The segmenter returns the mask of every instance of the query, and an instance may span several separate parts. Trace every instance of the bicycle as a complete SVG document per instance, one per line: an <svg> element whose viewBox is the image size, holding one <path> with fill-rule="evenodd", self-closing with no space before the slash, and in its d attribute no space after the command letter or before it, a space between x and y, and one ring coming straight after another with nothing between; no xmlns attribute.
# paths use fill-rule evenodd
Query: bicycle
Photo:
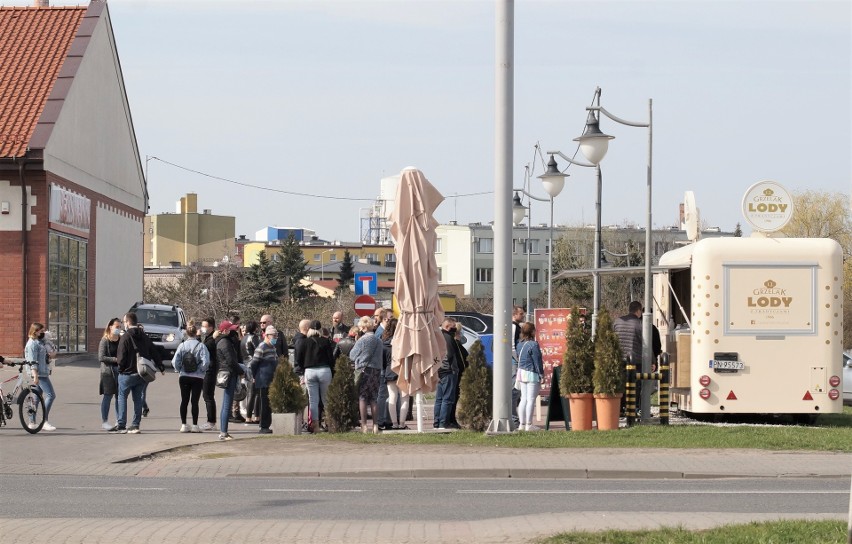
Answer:
<svg viewBox="0 0 852 544"><path fill-rule="evenodd" d="M0 382L0 400L2 404L0 408L0 427L7 426L7 421L13 419L13 412L12 407L13 403L17 403L21 425L29 434L37 434L45 424L45 405L41 390L37 385L29 383L29 372L25 372L25 367L29 367L29 363L23 362L19 363L7 362L0 356L0 363L13 367L18 366L18 375ZM2 384L17 380L13 389L8 395L3 392Z"/></svg>

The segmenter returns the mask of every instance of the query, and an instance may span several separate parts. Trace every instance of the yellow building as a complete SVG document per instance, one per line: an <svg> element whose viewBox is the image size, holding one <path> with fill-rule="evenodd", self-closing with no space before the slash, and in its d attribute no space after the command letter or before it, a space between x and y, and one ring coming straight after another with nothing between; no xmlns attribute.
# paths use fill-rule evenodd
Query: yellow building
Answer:
<svg viewBox="0 0 852 544"><path fill-rule="evenodd" d="M312 269L321 270L323 266L335 264L343 261L347 249L353 262L364 262L378 266L395 267L395 254L393 245L340 244L316 243L308 242L299 245L308 268ZM257 262L260 251L265 251L268 259L281 252L281 244L275 241L271 242L258 241L245 244L243 251L243 266L249 267Z"/></svg>
<svg viewBox="0 0 852 544"><path fill-rule="evenodd" d="M231 216L223 216L213 215L209 209L205 209L202 213L198 213L196 193L189 193L180 199L177 212L146 216L144 220L144 267L169 266L172 262L185 266L192 263L207 264L230 259L235 255L235 218Z"/></svg>

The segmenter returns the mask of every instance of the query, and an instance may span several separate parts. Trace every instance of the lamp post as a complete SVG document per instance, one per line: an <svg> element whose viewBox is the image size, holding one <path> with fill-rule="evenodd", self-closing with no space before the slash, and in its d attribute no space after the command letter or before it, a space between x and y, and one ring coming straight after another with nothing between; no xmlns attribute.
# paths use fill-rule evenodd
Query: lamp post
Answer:
<svg viewBox="0 0 852 544"><path fill-rule="evenodd" d="M516 227L526 217L528 217L527 226L527 236L525 241L526 261L526 305L525 309L528 314L531 310L530 283L530 247L528 247L531 234L531 215L528 215L529 209L522 205L519 194L516 190L513 200L513 205L512 209L513 217L513 222ZM531 196L524 192L527 196Z"/></svg>
<svg viewBox="0 0 852 544"><path fill-rule="evenodd" d="M615 137L600 132L597 114L601 114L622 125L644 128L648 128L647 183L647 220L645 236L645 292L642 322L643 353L642 362L642 373L650 373L653 359L652 346L651 243L652 215L652 148L653 136L652 121L653 117L652 98L648 102L648 123L627 121L612 114L600 106L601 88L596 88L597 106L587 107L588 114L586 129L583 135L575 139L579 144L580 150L592 164L599 165L608 150L608 142ZM650 407L651 387L642 388L641 401L642 419L650 418ZM596 260L600 259L598 246Z"/></svg>
<svg viewBox="0 0 852 544"><path fill-rule="evenodd" d="M321 258L321 276L320 281L324 281L324 254L333 251L333 248L321 252L320 256Z"/></svg>

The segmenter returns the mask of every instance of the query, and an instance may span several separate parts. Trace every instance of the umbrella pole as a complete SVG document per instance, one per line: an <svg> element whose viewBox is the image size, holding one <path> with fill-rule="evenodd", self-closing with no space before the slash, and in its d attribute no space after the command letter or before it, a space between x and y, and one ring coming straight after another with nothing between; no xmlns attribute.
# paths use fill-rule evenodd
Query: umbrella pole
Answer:
<svg viewBox="0 0 852 544"><path fill-rule="evenodd" d="M423 430L423 393L419 391L416 394L417 420L417 432L422 434Z"/></svg>

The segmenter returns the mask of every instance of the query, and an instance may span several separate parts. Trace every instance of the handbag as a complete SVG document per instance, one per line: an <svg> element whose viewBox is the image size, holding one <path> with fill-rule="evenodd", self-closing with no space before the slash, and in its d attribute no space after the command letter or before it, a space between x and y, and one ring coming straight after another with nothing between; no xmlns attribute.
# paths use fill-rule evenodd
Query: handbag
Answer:
<svg viewBox="0 0 852 544"><path fill-rule="evenodd" d="M224 389L228 386L230 379L230 370L218 370L216 377L216 386Z"/></svg>
<svg viewBox="0 0 852 544"><path fill-rule="evenodd" d="M147 383L153 382L156 379L157 369L156 365L154 361L141 355L132 336L130 336L131 341L136 350L137 370L138 375Z"/></svg>
<svg viewBox="0 0 852 544"><path fill-rule="evenodd" d="M244 400L247 396L247 387L245 383L241 380L237 382L237 384L233 396L233 401L240 402Z"/></svg>

